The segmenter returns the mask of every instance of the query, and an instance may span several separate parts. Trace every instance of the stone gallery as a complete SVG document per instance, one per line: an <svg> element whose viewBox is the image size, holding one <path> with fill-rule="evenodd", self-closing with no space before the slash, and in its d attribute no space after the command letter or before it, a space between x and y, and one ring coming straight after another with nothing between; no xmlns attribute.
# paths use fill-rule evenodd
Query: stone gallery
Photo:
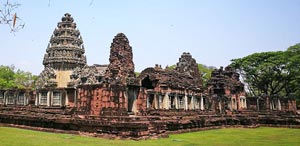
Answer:
<svg viewBox="0 0 300 146"><path fill-rule="evenodd" d="M66 13L58 24L50 38L43 61L44 69L40 74L36 83L36 90L0 90L0 122L7 125L33 129L60 132L84 132L99 136L119 137L140 139L141 138L165 136L169 133L191 131L232 126L255 127L262 125L271 126L300 127L300 117L297 113L295 98L261 97L246 97L244 85L239 79L239 75L231 66L214 70L206 87L203 87L202 76L197 63L190 53L185 52L180 56L175 68L163 68L157 64L153 67L146 68L137 77L133 60L133 49L130 45L128 38L122 33L117 34L112 41L110 49L109 64L97 64L89 66L86 62L85 50L82 38L74 20L70 14Z"/></svg>

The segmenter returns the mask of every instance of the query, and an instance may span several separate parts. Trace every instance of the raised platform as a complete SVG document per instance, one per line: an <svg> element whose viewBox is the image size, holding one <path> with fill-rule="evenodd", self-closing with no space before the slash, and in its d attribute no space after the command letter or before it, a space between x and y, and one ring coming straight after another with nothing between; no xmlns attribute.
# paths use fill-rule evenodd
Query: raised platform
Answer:
<svg viewBox="0 0 300 146"><path fill-rule="evenodd" d="M23 128L46 131L65 133L74 133L111 138L119 137L120 138L143 139L150 138L165 137L170 133L177 133L195 131L229 127L247 127L251 128L261 126L259 125L268 126L281 127L300 128L300 115L294 113L272 112L264 112L246 111L237 113L225 114L216 114L211 111L195 111L173 110L157 110L147 111L145 116L140 116L130 115L120 111L114 112L107 112L106 114L99 116L89 116L77 115L72 108L50 108L28 107L0 107L0 123L10 126L15 126ZM107 111L113 110L112 108Z"/></svg>

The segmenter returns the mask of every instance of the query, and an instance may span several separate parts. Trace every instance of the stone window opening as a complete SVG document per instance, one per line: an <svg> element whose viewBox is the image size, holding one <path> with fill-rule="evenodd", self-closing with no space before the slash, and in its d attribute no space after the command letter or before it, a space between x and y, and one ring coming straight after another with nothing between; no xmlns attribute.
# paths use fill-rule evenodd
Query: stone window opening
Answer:
<svg viewBox="0 0 300 146"><path fill-rule="evenodd" d="M41 92L43 93L39 93L41 94L40 99L40 105L47 105L47 92Z"/></svg>
<svg viewBox="0 0 300 146"><path fill-rule="evenodd" d="M183 109L184 107L184 100L183 96L179 96L179 109Z"/></svg>
<svg viewBox="0 0 300 146"><path fill-rule="evenodd" d="M60 106L61 104L61 93L59 92L53 92L53 105L56 106Z"/></svg>
<svg viewBox="0 0 300 146"><path fill-rule="evenodd" d="M23 93L19 93L17 100L17 104L20 105L25 105L25 94Z"/></svg>
<svg viewBox="0 0 300 146"><path fill-rule="evenodd" d="M246 102L246 97L242 96L240 96L240 100L241 108L246 108L247 107Z"/></svg>
<svg viewBox="0 0 300 146"><path fill-rule="evenodd" d="M176 109L175 98L174 96L170 96L169 99L170 97L169 101L170 99L170 105L169 105L171 109Z"/></svg>
<svg viewBox="0 0 300 146"><path fill-rule="evenodd" d="M9 105L15 104L14 94L10 93L11 94L8 94L7 104L11 104Z"/></svg>

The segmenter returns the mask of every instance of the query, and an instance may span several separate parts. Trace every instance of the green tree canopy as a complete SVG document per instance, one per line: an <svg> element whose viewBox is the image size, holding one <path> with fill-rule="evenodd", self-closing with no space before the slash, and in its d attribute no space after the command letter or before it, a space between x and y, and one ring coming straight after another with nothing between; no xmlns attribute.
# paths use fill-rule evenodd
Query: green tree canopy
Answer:
<svg viewBox="0 0 300 146"><path fill-rule="evenodd" d="M299 72L300 58L300 48L299 44L297 44L288 48L286 51L269 52L255 53L245 57L237 59L233 59L231 66L235 68L239 72L245 83L248 89L250 94L254 96L267 95L272 97L275 96L279 96L283 97L290 96L299 96L294 94L299 94L299 88L297 87L299 84L300 70Z"/></svg>
<svg viewBox="0 0 300 146"><path fill-rule="evenodd" d="M5 66L1 65L0 68L0 89L9 89L13 88L22 89L34 88L34 82L35 82L37 78L38 77L29 72L25 72L21 70L19 70L15 71L15 67L13 66Z"/></svg>
<svg viewBox="0 0 300 146"><path fill-rule="evenodd" d="M0 66L0 88L3 89L13 88L15 84L14 83L14 66Z"/></svg>

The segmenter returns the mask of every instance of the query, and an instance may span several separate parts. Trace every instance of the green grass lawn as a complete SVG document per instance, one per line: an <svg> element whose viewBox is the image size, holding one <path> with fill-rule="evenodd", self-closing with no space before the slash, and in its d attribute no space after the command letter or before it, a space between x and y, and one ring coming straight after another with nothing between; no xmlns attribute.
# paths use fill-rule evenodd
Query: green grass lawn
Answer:
<svg viewBox="0 0 300 146"><path fill-rule="evenodd" d="M200 146L204 145L217 146L262 146L266 145L273 146L300 146L300 129L274 128L265 128L267 127L253 129L235 128L212 130L172 135L168 138L163 138L156 140L143 140L139 141L127 140L111 140L100 138L86 137L77 135L65 134L60 134L43 132L35 131L13 128L4 127L0 127L0 146L70 146L104 146L108 145L125 146L157 146L161 145L166 146L168 145L173 146Z"/></svg>

